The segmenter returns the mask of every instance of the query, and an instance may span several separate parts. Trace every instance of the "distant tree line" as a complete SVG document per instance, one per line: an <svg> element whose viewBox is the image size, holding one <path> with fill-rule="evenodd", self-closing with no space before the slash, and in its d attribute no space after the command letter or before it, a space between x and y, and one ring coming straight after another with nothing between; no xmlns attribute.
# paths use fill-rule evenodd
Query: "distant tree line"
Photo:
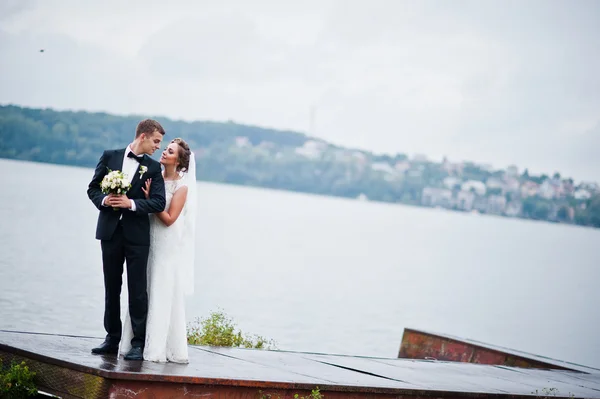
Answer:
<svg viewBox="0 0 600 399"><path fill-rule="evenodd" d="M312 139L302 133L249 126L232 122L186 122L156 117L165 126L167 142L176 137L183 137L197 154L197 173L200 180L262 187L352 198L366 196L369 200L417 205L421 205L424 187L442 188L449 173L440 163L424 161L408 161L405 154L381 155L361 151L355 159L356 151L330 145L319 156L307 157L297 153L297 149ZM124 147L132 141L137 123L148 116L137 115L119 116L103 113L77 112L26 108L15 106L0 106L0 158L4 158L89 167L94 167L103 149ZM553 201L536 196L523 199L520 217L600 227L600 196L596 194L588 200L576 201L572 198ZM461 172L461 179L485 182L492 177L501 178L505 171L490 171L467 161ZM390 174L372 167L375 163L383 163L392 167L399 162L409 164L408 169L400 175ZM531 176L526 169L519 179L542 183L548 176ZM486 195L499 195L501 190L492 188Z"/></svg>
<svg viewBox="0 0 600 399"><path fill-rule="evenodd" d="M67 111L59 112L47 109L33 109L14 106L0 106L0 157L5 158L93 167L104 149L123 147L132 141L137 123L146 116L137 115L119 116L103 113L75 112ZM167 132L166 140L182 136L193 148L208 147L233 141L236 136L246 136L252 144L268 141L284 146L300 146L308 139L304 134L295 132L274 130L234 123L204 122L194 122L190 123L157 117Z"/></svg>

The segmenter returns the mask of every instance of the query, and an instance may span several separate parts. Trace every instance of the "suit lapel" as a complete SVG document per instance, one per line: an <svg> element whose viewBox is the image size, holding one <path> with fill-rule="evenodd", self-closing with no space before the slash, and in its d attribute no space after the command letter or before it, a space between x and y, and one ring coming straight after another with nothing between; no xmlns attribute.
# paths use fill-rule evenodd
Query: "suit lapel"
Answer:
<svg viewBox="0 0 600 399"><path fill-rule="evenodd" d="M139 182L140 178L140 167L144 165L147 169L149 164L150 163L147 155L145 153L142 161L138 166L134 175L131 181L132 187L132 188Z"/></svg>
<svg viewBox="0 0 600 399"><path fill-rule="evenodd" d="M110 169L113 170L121 170L122 172L123 166L123 161L126 149L122 149L120 150L116 150L114 154L114 158L110 164Z"/></svg>

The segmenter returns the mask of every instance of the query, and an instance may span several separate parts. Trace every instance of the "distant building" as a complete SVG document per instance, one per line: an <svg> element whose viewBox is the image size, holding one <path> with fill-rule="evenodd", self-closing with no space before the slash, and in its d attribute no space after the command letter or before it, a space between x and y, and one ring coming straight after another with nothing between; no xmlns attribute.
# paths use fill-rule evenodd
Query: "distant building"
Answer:
<svg viewBox="0 0 600 399"><path fill-rule="evenodd" d="M575 215L575 209L572 207L568 207L567 214L568 221L574 221Z"/></svg>
<svg viewBox="0 0 600 399"><path fill-rule="evenodd" d="M552 199L556 197L556 192L555 187L552 183L550 179L545 179L539 187L539 189L538 194L542 197L546 199Z"/></svg>
<svg viewBox="0 0 600 399"><path fill-rule="evenodd" d="M447 176L449 177L444 178L443 183L446 188L450 189L454 189L454 187L458 185L460 187L462 181L459 178L451 176Z"/></svg>
<svg viewBox="0 0 600 399"><path fill-rule="evenodd" d="M415 179L420 178L418 179L422 178L422 171L417 169L412 169L408 171L407 170L406 176L407 174L407 177Z"/></svg>
<svg viewBox="0 0 600 399"><path fill-rule="evenodd" d="M464 191L472 191L476 193L477 195L481 196L485 195L486 191L486 187L484 183L480 181L472 180L468 180L461 185L461 190Z"/></svg>
<svg viewBox="0 0 600 399"><path fill-rule="evenodd" d="M516 217L520 215L522 211L522 202L520 201L515 201L517 200L509 202L506 206L505 211L505 215L511 217Z"/></svg>
<svg viewBox="0 0 600 399"><path fill-rule="evenodd" d="M575 191L573 197L578 200L587 200L591 198L592 197L592 193L589 191L585 189L579 189Z"/></svg>
<svg viewBox="0 0 600 399"><path fill-rule="evenodd" d="M394 167L398 172L403 173L410 169L411 167L411 166L410 162L406 161L398 161L394 166Z"/></svg>
<svg viewBox="0 0 600 399"><path fill-rule="evenodd" d="M363 193L362 193L357 196L357 200L362 201L368 201L368 197Z"/></svg>
<svg viewBox="0 0 600 399"><path fill-rule="evenodd" d="M467 191L461 191L457 193L455 201L455 205L457 209L465 211L471 211L473 208L473 206L476 196L473 192Z"/></svg>
<svg viewBox="0 0 600 399"><path fill-rule="evenodd" d="M474 201L473 204L473 210L475 210L481 213L483 213L487 212L488 206L488 200L486 197L480 196L476 196Z"/></svg>
<svg viewBox="0 0 600 399"><path fill-rule="evenodd" d="M577 187L580 189L584 189L588 191L592 194L599 193L600 191L600 187L598 183L592 182L583 182Z"/></svg>
<svg viewBox="0 0 600 399"><path fill-rule="evenodd" d="M259 147L268 150L272 150L276 148L276 144L272 142L268 141L263 141L257 146Z"/></svg>
<svg viewBox="0 0 600 399"><path fill-rule="evenodd" d="M385 162L376 162L371 165L371 168L376 171L378 171L389 174L394 174L396 170L395 168L394 168L389 164Z"/></svg>
<svg viewBox="0 0 600 399"><path fill-rule="evenodd" d="M239 136L235 138L235 143L238 148L242 148L252 146L252 145L248 137L240 136Z"/></svg>
<svg viewBox="0 0 600 399"><path fill-rule="evenodd" d="M518 179L513 177L505 177L504 182L504 192L507 193L519 194L520 190L520 183Z"/></svg>
<svg viewBox="0 0 600 399"><path fill-rule="evenodd" d="M356 161L358 161L358 163L363 165L366 164L367 160L367 159L366 155L362 152L358 151L353 151L351 157Z"/></svg>
<svg viewBox="0 0 600 399"><path fill-rule="evenodd" d="M506 208L506 197L502 195L492 195L488 197L487 209L487 213L500 215L504 213Z"/></svg>
<svg viewBox="0 0 600 399"><path fill-rule="evenodd" d="M477 164L477 167L483 171L491 173L492 171L493 173L493 166L490 164Z"/></svg>
<svg viewBox="0 0 600 399"><path fill-rule="evenodd" d="M553 183L555 191L556 196L559 198L566 198L567 196L567 191L562 181L558 180L554 180Z"/></svg>
<svg viewBox="0 0 600 399"><path fill-rule="evenodd" d="M458 175L458 176L462 175L464 168L464 163L461 162L457 163L453 163L451 162L446 158L445 157L442 163L442 169L446 171L448 174L453 175Z"/></svg>
<svg viewBox="0 0 600 399"><path fill-rule="evenodd" d="M422 190L421 205L434 207L439 206L448 208L452 206L452 191L447 189L427 187Z"/></svg>
<svg viewBox="0 0 600 399"><path fill-rule="evenodd" d="M321 157L323 153L327 148L327 144L326 143L313 140L307 140L302 147L297 147L295 150L296 153L310 159L317 159Z"/></svg>
<svg viewBox="0 0 600 399"><path fill-rule="evenodd" d="M500 189L502 193L503 192L505 191L505 182L498 178L491 177L489 178L488 178L485 184L487 190L493 190Z"/></svg>
<svg viewBox="0 0 600 399"><path fill-rule="evenodd" d="M525 198L538 195L539 187L540 186L536 183L531 181L525 181L521 187L521 198Z"/></svg>
<svg viewBox="0 0 600 399"><path fill-rule="evenodd" d="M333 150L333 156L336 162L351 162L353 158L352 157L352 153L348 151L341 149L337 149Z"/></svg>
<svg viewBox="0 0 600 399"><path fill-rule="evenodd" d="M562 189L566 197L567 196L573 196L575 191L575 187L572 180L563 180L562 183Z"/></svg>

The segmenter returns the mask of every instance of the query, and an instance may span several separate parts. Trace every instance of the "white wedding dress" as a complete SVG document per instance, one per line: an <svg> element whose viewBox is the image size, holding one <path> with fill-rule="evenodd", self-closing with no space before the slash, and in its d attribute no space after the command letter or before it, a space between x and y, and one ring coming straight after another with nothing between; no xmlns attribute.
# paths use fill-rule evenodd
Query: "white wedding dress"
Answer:
<svg viewBox="0 0 600 399"><path fill-rule="evenodd" d="M188 363L188 352L185 307L185 295L193 292L193 275L195 223L195 173L190 173L189 179L184 178L172 181L165 181L166 206L168 210L175 191L185 186L189 186L186 202L178 219L168 228L154 214L150 215L150 247L147 269L148 311L144 352L144 360L159 362L167 362ZM129 312L127 310L119 351L120 355L126 354L131 348L131 340L133 336Z"/></svg>

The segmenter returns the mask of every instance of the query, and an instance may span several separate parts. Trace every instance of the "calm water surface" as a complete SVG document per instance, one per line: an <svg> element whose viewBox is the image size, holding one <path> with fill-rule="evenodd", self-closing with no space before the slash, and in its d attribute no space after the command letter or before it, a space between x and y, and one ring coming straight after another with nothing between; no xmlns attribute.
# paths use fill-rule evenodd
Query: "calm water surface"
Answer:
<svg viewBox="0 0 600 399"><path fill-rule="evenodd" d="M600 230L395 205L382 204L199 182L197 251L195 293L187 302L188 321L220 308L230 315L242 330L275 339L279 349L361 355L396 357L405 326L452 334L600 368L600 252ZM0 329L102 336L103 290L100 245L94 238L97 211L85 194L93 169L0 160L0 311Z"/></svg>

